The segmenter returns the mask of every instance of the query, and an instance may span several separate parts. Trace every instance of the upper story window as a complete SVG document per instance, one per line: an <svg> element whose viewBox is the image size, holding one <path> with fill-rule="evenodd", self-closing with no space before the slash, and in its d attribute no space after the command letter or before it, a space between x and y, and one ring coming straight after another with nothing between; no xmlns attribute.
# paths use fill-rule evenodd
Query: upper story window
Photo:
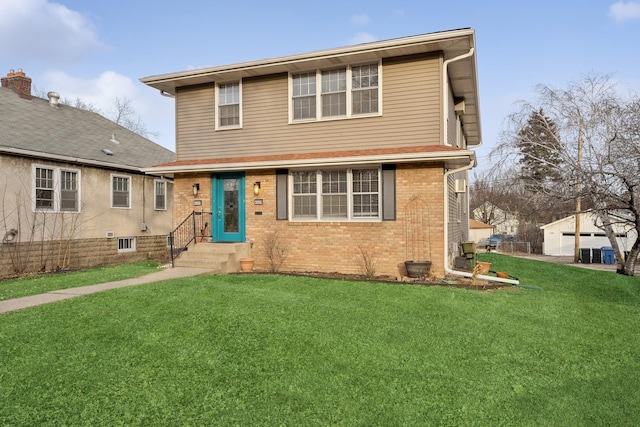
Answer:
<svg viewBox="0 0 640 427"><path fill-rule="evenodd" d="M294 120L316 119L316 74L314 73L295 74L292 78L292 102L293 116Z"/></svg>
<svg viewBox="0 0 640 427"><path fill-rule="evenodd" d="M378 221L381 217L381 205L380 201L381 189L380 168L371 168L353 169L306 171L295 171L291 173L292 190L291 194L292 218L300 220L360 220L365 219Z"/></svg>
<svg viewBox="0 0 640 427"><path fill-rule="evenodd" d="M58 212L79 212L80 201L79 194L79 171L67 169L46 166L34 165L33 173L34 175L34 210Z"/></svg>
<svg viewBox="0 0 640 427"><path fill-rule="evenodd" d="M166 210L166 187L167 189L166 181L160 180L155 180L155 192L154 196L155 202L154 204L155 210Z"/></svg>
<svg viewBox="0 0 640 427"><path fill-rule="evenodd" d="M322 83L322 117L342 116L346 116L346 90L347 86L346 81L346 69L324 71L321 73Z"/></svg>
<svg viewBox="0 0 640 427"><path fill-rule="evenodd" d="M117 208L130 208L131 193L131 189L130 182L131 178L128 176L116 175L112 175L112 207Z"/></svg>
<svg viewBox="0 0 640 427"><path fill-rule="evenodd" d="M233 83L216 84L216 108L217 112L216 129L230 129L239 128L242 126L241 91L241 82L231 82Z"/></svg>
<svg viewBox="0 0 640 427"><path fill-rule="evenodd" d="M367 65L352 67L352 110L353 114L370 114L379 112L379 101L378 97L379 93L379 75L378 64Z"/></svg>
<svg viewBox="0 0 640 427"><path fill-rule="evenodd" d="M380 70L380 63L369 64L295 74L290 75L290 91L291 97L290 122L312 121L326 119L347 118L371 115L377 115L381 113Z"/></svg>

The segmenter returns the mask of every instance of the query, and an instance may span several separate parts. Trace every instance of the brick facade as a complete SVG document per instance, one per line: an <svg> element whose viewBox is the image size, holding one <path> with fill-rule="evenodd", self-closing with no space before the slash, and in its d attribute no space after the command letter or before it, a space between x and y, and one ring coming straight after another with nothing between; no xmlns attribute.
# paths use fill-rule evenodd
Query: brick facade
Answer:
<svg viewBox="0 0 640 427"><path fill-rule="evenodd" d="M265 235L278 230L280 243L287 251L287 256L281 270L305 272L317 271L361 274L363 270L359 263L361 248L376 262L377 275L397 276L397 263L406 261L412 255L407 252L408 240L416 236L407 236L405 217L408 203L416 197L425 203L428 223L423 236L430 244L432 273L441 278L444 274L444 209L443 164L398 164L396 171L396 220L377 222L296 222L276 219L276 175L274 170L258 171L248 171L245 176L246 212L246 237L254 242L252 254L256 261L255 268L268 269L268 261L263 253ZM206 174L195 175L177 174L175 180L174 222L179 223L194 210L211 211L211 178ZM253 184L256 180L261 182L260 196L253 196ZM196 198L192 193L192 183L200 183L200 190ZM193 200L202 200L202 206L194 207ZM261 199L263 204L259 205L254 204L254 199Z"/></svg>

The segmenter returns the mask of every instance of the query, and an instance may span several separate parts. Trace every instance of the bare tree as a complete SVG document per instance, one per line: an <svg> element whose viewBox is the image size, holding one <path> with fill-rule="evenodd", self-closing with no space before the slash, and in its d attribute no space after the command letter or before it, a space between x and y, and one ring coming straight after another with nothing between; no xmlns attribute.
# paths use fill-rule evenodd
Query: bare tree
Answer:
<svg viewBox="0 0 640 427"><path fill-rule="evenodd" d="M146 138L158 137L159 133L149 131L133 106L130 98L126 97L115 97L112 101L112 105L107 111L103 112L99 107L80 98L62 98L59 103L99 114L121 126ZM47 98L46 90L34 86L33 91L34 95L41 98Z"/></svg>
<svg viewBox="0 0 640 427"><path fill-rule="evenodd" d="M524 152L518 147L524 142L529 147L539 146L551 151L551 155L536 158L544 167L557 172L559 185L548 186L545 190L545 197L550 203L557 202L563 203L575 201L576 214L591 208L598 216L597 226L604 230L617 256L619 273L633 276L636 261L640 248L640 175L638 171L640 164L640 101L636 95L623 96L610 76L588 75L579 81L570 83L565 89L557 89L542 85L537 87L538 99L534 102L520 102L517 109L508 119L509 125L496 151L507 157L533 156L536 151ZM616 225L628 231L635 230L636 238L625 258L618 243L614 229ZM545 141L541 140L538 133L522 133L534 113L542 109L545 113L536 125L545 130Z"/></svg>
<svg viewBox="0 0 640 427"><path fill-rule="evenodd" d="M153 136L157 137L157 133L149 132L139 115L137 115L130 99L126 97L123 98L117 97L112 101L112 106L105 116L116 123L146 138Z"/></svg>

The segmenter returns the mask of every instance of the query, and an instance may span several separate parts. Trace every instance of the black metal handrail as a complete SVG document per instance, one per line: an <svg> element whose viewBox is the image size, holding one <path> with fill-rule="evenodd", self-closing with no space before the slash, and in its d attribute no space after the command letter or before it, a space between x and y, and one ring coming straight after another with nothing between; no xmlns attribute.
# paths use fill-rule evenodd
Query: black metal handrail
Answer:
<svg viewBox="0 0 640 427"><path fill-rule="evenodd" d="M186 251L191 243L196 244L199 238L200 242L204 241L207 237L208 228L211 217L211 212L203 212L192 211L190 215L181 222L173 231L169 233L169 242L172 267L175 267L175 260L182 252Z"/></svg>

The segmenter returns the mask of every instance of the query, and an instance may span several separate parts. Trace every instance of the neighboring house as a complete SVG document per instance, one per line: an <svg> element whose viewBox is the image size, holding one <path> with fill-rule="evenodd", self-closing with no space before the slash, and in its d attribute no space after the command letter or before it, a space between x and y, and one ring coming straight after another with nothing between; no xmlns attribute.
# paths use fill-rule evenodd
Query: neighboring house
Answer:
<svg viewBox="0 0 640 427"><path fill-rule="evenodd" d="M564 256L573 256L575 248L576 222L575 215L571 215L540 227L543 231L544 235L543 250L543 255ZM594 248L599 249L603 247L610 247L611 243L602 228L598 228L597 224L601 225L601 222L593 212L580 213L580 248ZM630 250L631 246L635 241L637 235L634 229L613 223L613 229L616 234L619 247L621 251L626 251Z"/></svg>
<svg viewBox="0 0 640 427"><path fill-rule="evenodd" d="M474 219L469 219L469 241L472 241L478 243L481 241L484 241L490 237L494 232L495 226L491 225L478 221Z"/></svg>
<svg viewBox="0 0 640 427"><path fill-rule="evenodd" d="M443 276L457 253L460 242L468 240L468 210L467 171L475 166L477 156L470 148L481 144L475 37L473 29L462 29L363 44L283 57L147 77L140 80L164 94L176 97L176 161L146 169L157 174L175 174L175 221L177 225L194 210L205 213L212 224L206 234L213 242L252 241L256 268L267 268L268 239L277 232L278 244L286 251L285 270L361 273L363 256L374 262L377 274L397 275L397 265L406 260L431 260L435 276Z"/></svg>
<svg viewBox="0 0 640 427"><path fill-rule="evenodd" d="M173 185L170 177L142 172L142 168L174 160L175 154L95 113L58 103L59 95L50 91L48 100L31 96L31 79L20 70L3 77L0 92L0 198L0 277L26 272L74 268L153 258L167 260L167 236L173 224Z"/></svg>
<svg viewBox="0 0 640 427"><path fill-rule="evenodd" d="M516 216L489 202L485 202L481 205L472 211L472 218L478 221L492 225L495 227L494 233L501 234L517 235L518 232L519 222Z"/></svg>

